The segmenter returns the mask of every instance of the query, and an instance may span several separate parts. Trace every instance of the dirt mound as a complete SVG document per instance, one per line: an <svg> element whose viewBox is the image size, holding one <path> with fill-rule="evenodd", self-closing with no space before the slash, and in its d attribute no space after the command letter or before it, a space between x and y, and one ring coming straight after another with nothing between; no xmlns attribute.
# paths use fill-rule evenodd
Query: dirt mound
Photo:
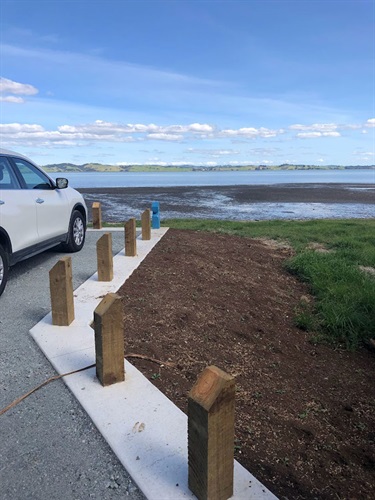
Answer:
<svg viewBox="0 0 375 500"><path fill-rule="evenodd" d="M170 230L120 290L124 305L126 350L177 363L174 368L161 367L146 361L138 361L134 364L181 409L186 412L188 392L204 367L212 363L237 377L235 458L278 496L296 499L309 498L351 498L362 499L375 497L375 442L374 353L365 350L351 353L311 343L309 335L294 326L293 317L301 301L314 304L307 288L284 270L283 262L292 255L292 250L285 245L279 247L260 241L217 234Z"/></svg>

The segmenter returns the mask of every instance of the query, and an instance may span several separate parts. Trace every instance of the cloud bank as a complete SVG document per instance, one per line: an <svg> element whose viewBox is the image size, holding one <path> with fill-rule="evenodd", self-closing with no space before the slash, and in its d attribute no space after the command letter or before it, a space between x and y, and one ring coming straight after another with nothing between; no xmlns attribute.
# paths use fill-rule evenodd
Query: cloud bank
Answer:
<svg viewBox="0 0 375 500"><path fill-rule="evenodd" d="M22 96L29 96L37 94L39 92L33 85L16 82L6 78L0 77L0 101L19 104L24 102L25 100Z"/></svg>
<svg viewBox="0 0 375 500"><path fill-rule="evenodd" d="M366 127L375 127L375 119L368 119L365 123L356 125L342 125L331 123L312 124L312 125L295 124L285 128L271 129L264 127L243 127L236 129L225 128L221 129L213 125L202 123L162 125L152 124L128 124L114 123L101 120L97 120L92 123L79 125L59 125L56 130L46 130L41 124L26 124L16 123L0 124L0 130L3 143L9 145L59 145L63 144L78 145L83 143L104 142L137 142L148 141L185 142L191 140L214 140L225 139L234 140L239 139L251 141L258 139L270 139L283 136L293 135L297 138L307 139L326 138L340 138L345 130L349 128L362 129ZM20 87L17 91L22 92L33 92L32 88L27 87L24 89ZM4 87L8 87L5 82Z"/></svg>

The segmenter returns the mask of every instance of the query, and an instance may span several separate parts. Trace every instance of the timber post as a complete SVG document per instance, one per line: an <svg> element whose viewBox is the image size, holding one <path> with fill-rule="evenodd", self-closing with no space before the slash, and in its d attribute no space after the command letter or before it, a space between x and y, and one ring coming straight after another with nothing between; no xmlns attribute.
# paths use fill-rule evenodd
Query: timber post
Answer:
<svg viewBox="0 0 375 500"><path fill-rule="evenodd" d="M233 494L234 456L234 425L235 385L234 378L215 366L208 366L199 376L197 381L189 393L188 404L188 482L190 490L196 495L199 500L228 500Z"/></svg>
<svg viewBox="0 0 375 500"><path fill-rule="evenodd" d="M124 227L125 231L125 256L129 256L133 257L137 255L136 240L136 220L135 218L131 218L126 222Z"/></svg>
<svg viewBox="0 0 375 500"><path fill-rule="evenodd" d="M146 209L142 214L141 216L142 234L142 240L150 240L151 238L151 224L150 213L150 209Z"/></svg>
<svg viewBox="0 0 375 500"><path fill-rule="evenodd" d="M71 257L65 256L59 260L49 272L50 290L52 317L52 324L59 326L67 326L71 324L74 319L74 302L73 295L72 272L72 266Z"/></svg>
<svg viewBox="0 0 375 500"><path fill-rule="evenodd" d="M98 281L112 281L113 277L113 266L112 243L112 237L111 233L106 233L101 236L97 242L96 246L97 250L97 265Z"/></svg>
<svg viewBox="0 0 375 500"><path fill-rule="evenodd" d="M111 385L118 382L124 381L125 377L124 362L124 326L122 304L120 296L114 293L108 293L96 308L94 312L95 345L96 361L96 371L97 377L103 386Z"/></svg>
<svg viewBox="0 0 375 500"><path fill-rule="evenodd" d="M102 229L102 220L101 203L99 202L93 202L92 207L93 227L93 229Z"/></svg>

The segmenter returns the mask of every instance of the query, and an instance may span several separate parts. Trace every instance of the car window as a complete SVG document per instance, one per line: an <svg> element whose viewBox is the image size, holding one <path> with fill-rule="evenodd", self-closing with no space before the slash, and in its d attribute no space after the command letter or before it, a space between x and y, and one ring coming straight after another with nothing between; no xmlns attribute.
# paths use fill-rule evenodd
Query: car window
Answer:
<svg viewBox="0 0 375 500"><path fill-rule="evenodd" d="M28 189L52 189L51 183L48 177L27 161L17 158L13 158L13 162L14 161Z"/></svg>
<svg viewBox="0 0 375 500"><path fill-rule="evenodd" d="M6 157L0 157L0 190L9 190L18 189L19 187L18 183L16 178Z"/></svg>

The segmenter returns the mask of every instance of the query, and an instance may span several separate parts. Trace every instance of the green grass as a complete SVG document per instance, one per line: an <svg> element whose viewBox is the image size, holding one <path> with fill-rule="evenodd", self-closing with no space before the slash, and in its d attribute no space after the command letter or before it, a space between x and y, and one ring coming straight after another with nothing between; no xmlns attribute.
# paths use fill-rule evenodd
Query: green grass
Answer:
<svg viewBox="0 0 375 500"><path fill-rule="evenodd" d="M375 277L360 270L358 266L375 267L375 219L354 220L272 221L250 222L240 222L186 219L165 220L163 225L173 228L216 232L246 237L274 239L289 243L295 249L296 255L285 263L287 270L309 285L311 292L316 298L314 311L302 304L296 312L295 323L304 330L314 331L315 338L344 346L349 349L355 349L364 341L375 336ZM321 245L332 252L323 254L308 247L312 243Z"/></svg>

